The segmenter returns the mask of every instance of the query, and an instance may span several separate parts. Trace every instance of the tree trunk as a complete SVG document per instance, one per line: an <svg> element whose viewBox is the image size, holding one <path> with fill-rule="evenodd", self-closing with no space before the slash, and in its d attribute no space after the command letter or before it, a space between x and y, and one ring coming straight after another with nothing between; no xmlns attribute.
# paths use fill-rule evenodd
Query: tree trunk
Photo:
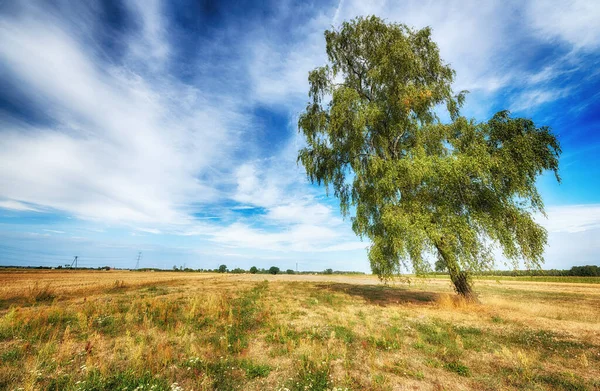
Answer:
<svg viewBox="0 0 600 391"><path fill-rule="evenodd" d="M457 267L448 268L451 280L454 286L455 291L464 298L470 301L476 301L469 275L466 271L462 271Z"/></svg>
<svg viewBox="0 0 600 391"><path fill-rule="evenodd" d="M461 269L457 261L450 251L446 251L443 247L438 245L437 247L439 254L443 259L447 268L456 293L463 297L468 301L477 301L477 300L472 288L472 284L468 272L459 270Z"/></svg>

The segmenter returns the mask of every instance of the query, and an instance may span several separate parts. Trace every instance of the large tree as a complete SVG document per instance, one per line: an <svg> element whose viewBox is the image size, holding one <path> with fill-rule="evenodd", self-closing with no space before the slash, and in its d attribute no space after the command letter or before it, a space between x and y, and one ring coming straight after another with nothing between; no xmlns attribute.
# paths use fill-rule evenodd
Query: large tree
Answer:
<svg viewBox="0 0 600 391"><path fill-rule="evenodd" d="M536 178L546 170L553 170L558 181L559 143L548 127L537 127L531 120L511 117L508 111L497 112L489 121L480 123L459 115L465 92L455 94L451 87L455 74L454 70L442 60L429 28L415 30L401 24L388 24L375 16L345 22L339 29L325 32L328 64L309 72L309 103L299 119L299 128L306 138L306 147L300 150L298 159L305 167L310 180L331 189L338 198L343 216L352 215L352 227L356 234L370 239L369 258L372 270L384 280L396 275L402 267L420 274L430 270L429 262L438 259L445 264L457 293L473 299L470 273L491 267L494 263L492 249L498 245L515 267L522 259L528 267L539 267L547 237L546 231L532 219L535 212L544 213L542 200L536 188Z"/></svg>

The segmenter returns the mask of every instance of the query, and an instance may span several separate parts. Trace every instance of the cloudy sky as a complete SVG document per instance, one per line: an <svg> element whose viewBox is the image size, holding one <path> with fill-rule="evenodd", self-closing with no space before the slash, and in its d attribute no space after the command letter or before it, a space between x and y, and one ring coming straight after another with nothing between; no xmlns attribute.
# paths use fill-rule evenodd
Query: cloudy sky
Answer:
<svg viewBox="0 0 600 391"><path fill-rule="evenodd" d="M538 220L550 231L545 268L564 268L584 264L600 264L600 5L598 1L447 1L263 1L259 2L126 0L122 1L72 1L0 1L0 265L65 265L78 255L80 266L134 267L139 250L144 254L140 266L170 268L174 265L196 268L268 266L306 270L332 269L369 271L366 248L340 216L336 199L326 198L324 189L308 184L302 167L296 165L296 152L303 142L296 129L297 118L307 101L307 72L326 62L323 31L356 16L373 14L418 28L431 26L444 59L457 70L455 90L470 89L463 114L483 121L502 108L553 128L562 143L561 186L548 174L538 180L549 216Z"/></svg>

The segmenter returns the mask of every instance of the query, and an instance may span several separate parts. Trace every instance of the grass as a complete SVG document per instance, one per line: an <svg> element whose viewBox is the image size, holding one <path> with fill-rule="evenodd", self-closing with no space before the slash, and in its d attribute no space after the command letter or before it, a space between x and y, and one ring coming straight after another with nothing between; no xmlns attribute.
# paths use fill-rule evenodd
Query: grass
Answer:
<svg viewBox="0 0 600 391"><path fill-rule="evenodd" d="M595 284L477 280L476 287L481 303L473 304L458 300L444 279L413 280L410 285L383 286L370 276L265 276L198 274L151 273L70 271L0 272L0 389L49 390L388 390L396 389L453 390L600 390L600 293Z"/></svg>

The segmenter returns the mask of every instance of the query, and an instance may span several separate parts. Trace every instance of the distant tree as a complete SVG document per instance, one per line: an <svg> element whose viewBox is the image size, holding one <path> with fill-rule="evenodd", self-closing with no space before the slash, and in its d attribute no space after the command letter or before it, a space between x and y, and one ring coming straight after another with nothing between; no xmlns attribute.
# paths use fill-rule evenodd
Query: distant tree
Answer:
<svg viewBox="0 0 600 391"><path fill-rule="evenodd" d="M279 273L280 271L279 267L273 266L269 268L269 273L275 275Z"/></svg>
<svg viewBox="0 0 600 391"><path fill-rule="evenodd" d="M469 273L492 268L494 262L491 249L496 243L516 268L521 258L528 269L541 266L548 233L532 219L533 213L544 211L541 197L536 188L536 178L546 170L554 171L558 181L559 143L548 127L537 127L531 120L511 117L508 111L497 112L488 122L479 123L461 116L459 111L464 101L465 91L455 95L451 87L455 74L454 70L441 60L438 47L431 39L431 29L415 30L400 24L387 24L376 16L344 22L339 30L325 32L326 50L330 63L309 73L309 102L297 125L306 138L306 147L300 150L298 159L306 169L309 180L333 189L345 217L353 211L352 226L356 234L370 239L369 259L373 272L385 280L399 273L402 266L423 275L431 269L428 260L431 255L444 259L455 290L466 298L474 298ZM445 104L449 121L443 123L438 116Z"/></svg>
<svg viewBox="0 0 600 391"><path fill-rule="evenodd" d="M588 276L586 277L600 276L600 267L593 265L587 265L585 266L574 266L570 269L569 274L569 275L574 276Z"/></svg>
<svg viewBox="0 0 600 391"><path fill-rule="evenodd" d="M445 272L447 271L447 267L445 262L443 258L439 258L435 263L435 271L441 273Z"/></svg>
<svg viewBox="0 0 600 391"><path fill-rule="evenodd" d="M175 264L172 269L174 270L172 271L178 271L179 270L177 266Z"/></svg>
<svg viewBox="0 0 600 391"><path fill-rule="evenodd" d="M240 268L236 268L232 270L231 269L231 273L238 274L243 274L247 272L244 269Z"/></svg>
<svg viewBox="0 0 600 391"><path fill-rule="evenodd" d="M292 269L287 269L286 272L286 274L295 274L295 271Z"/></svg>
<svg viewBox="0 0 600 391"><path fill-rule="evenodd" d="M228 269L226 265L225 266L224 264L219 266L218 271L220 273L227 273Z"/></svg>
<svg viewBox="0 0 600 391"><path fill-rule="evenodd" d="M329 268L327 269L325 269L323 273L329 275L333 274L333 269Z"/></svg>
<svg viewBox="0 0 600 391"><path fill-rule="evenodd" d="M252 266L249 270L251 274L256 274L258 272L258 268L256 266Z"/></svg>

